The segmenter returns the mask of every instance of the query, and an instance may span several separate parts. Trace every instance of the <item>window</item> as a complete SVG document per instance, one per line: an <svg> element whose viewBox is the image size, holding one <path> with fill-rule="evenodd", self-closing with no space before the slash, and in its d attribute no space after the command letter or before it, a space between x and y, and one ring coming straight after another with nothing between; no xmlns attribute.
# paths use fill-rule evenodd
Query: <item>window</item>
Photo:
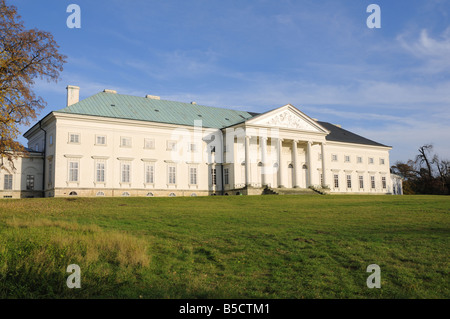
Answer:
<svg viewBox="0 0 450 319"><path fill-rule="evenodd" d="M374 158L370 157L368 160L369 165L370 164L373 164L374 162Z"/></svg>
<svg viewBox="0 0 450 319"><path fill-rule="evenodd" d="M334 174L334 186L335 188L339 188L339 178L338 174Z"/></svg>
<svg viewBox="0 0 450 319"><path fill-rule="evenodd" d="M171 184L175 184L176 182L176 167L174 166L169 166L168 169L168 183Z"/></svg>
<svg viewBox="0 0 450 319"><path fill-rule="evenodd" d="M120 146L123 147L131 147L132 144L131 139L130 137L121 137L120 142Z"/></svg>
<svg viewBox="0 0 450 319"><path fill-rule="evenodd" d="M190 167L190 176L189 178L190 184L195 185L197 184L197 168L195 167Z"/></svg>
<svg viewBox="0 0 450 319"><path fill-rule="evenodd" d="M12 187L13 175L9 174L5 174L7 175L4 175L4 190L12 190Z"/></svg>
<svg viewBox="0 0 450 319"><path fill-rule="evenodd" d="M154 182L154 165L152 164L146 164L145 167L145 183L149 184L153 184Z"/></svg>
<svg viewBox="0 0 450 319"><path fill-rule="evenodd" d="M39 150L39 145L37 144L35 144L35 151L38 152Z"/></svg>
<svg viewBox="0 0 450 319"><path fill-rule="evenodd" d="M96 165L96 182L105 182L105 163L103 162L97 162Z"/></svg>
<svg viewBox="0 0 450 319"><path fill-rule="evenodd" d="M194 143L190 143L188 149L190 152L196 152L197 148L196 146L198 146Z"/></svg>
<svg viewBox="0 0 450 319"><path fill-rule="evenodd" d="M210 146L211 153L215 153L215 146Z"/></svg>
<svg viewBox="0 0 450 319"><path fill-rule="evenodd" d="M224 170L224 184L227 185L229 184L229 170L230 169L226 168Z"/></svg>
<svg viewBox="0 0 450 319"><path fill-rule="evenodd" d="M216 185L217 183L217 177L216 170L217 169L213 168L211 170L211 177L212 185Z"/></svg>
<svg viewBox="0 0 450 319"><path fill-rule="evenodd" d="M52 133L49 137L49 145L53 145L53 136Z"/></svg>
<svg viewBox="0 0 450 319"><path fill-rule="evenodd" d="M145 138L144 141L144 148L147 149L155 149L155 139L151 138Z"/></svg>
<svg viewBox="0 0 450 319"><path fill-rule="evenodd" d="M364 180L363 176L359 176L359 188L362 189L364 188Z"/></svg>
<svg viewBox="0 0 450 319"><path fill-rule="evenodd" d="M192 193L191 196L192 197L196 197L198 195L196 193Z"/></svg>
<svg viewBox="0 0 450 319"><path fill-rule="evenodd" d="M336 154L332 154L332 161L337 161L338 159Z"/></svg>
<svg viewBox="0 0 450 319"><path fill-rule="evenodd" d="M70 133L69 136L69 143L73 143L76 144L80 143L80 135L77 133Z"/></svg>
<svg viewBox="0 0 450 319"><path fill-rule="evenodd" d="M122 163L121 166L121 182L124 183L130 183L131 177L131 173L130 175L131 169L131 164L129 163Z"/></svg>
<svg viewBox="0 0 450 319"><path fill-rule="evenodd" d="M375 185L376 187L375 182L375 176L370 176L371 182L371 188L374 189L375 189Z"/></svg>
<svg viewBox="0 0 450 319"><path fill-rule="evenodd" d="M169 197L176 197L176 194L172 192L172 193L169 194Z"/></svg>
<svg viewBox="0 0 450 319"><path fill-rule="evenodd" d="M357 159L357 163L362 163L362 157L358 156Z"/></svg>
<svg viewBox="0 0 450 319"><path fill-rule="evenodd" d="M318 155L318 159L319 161L322 160L322 155L320 152Z"/></svg>
<svg viewBox="0 0 450 319"><path fill-rule="evenodd" d="M167 141L167 150L173 151L171 150L176 150L176 143L177 145L176 141Z"/></svg>
<svg viewBox="0 0 450 319"><path fill-rule="evenodd" d="M122 196L127 197L131 196L130 195L130 193L128 192L124 192L123 191Z"/></svg>
<svg viewBox="0 0 450 319"><path fill-rule="evenodd" d="M324 174L320 173L320 185L323 185L323 175Z"/></svg>
<svg viewBox="0 0 450 319"><path fill-rule="evenodd" d="M352 187L351 180L351 175L347 175L346 177L347 181L347 188L351 189L350 188Z"/></svg>
<svg viewBox="0 0 450 319"><path fill-rule="evenodd" d="M51 186L52 182L52 168L53 164L52 166L52 161L49 161L48 166L48 184L50 184Z"/></svg>
<svg viewBox="0 0 450 319"><path fill-rule="evenodd" d="M77 192L73 191L72 190L69 194L69 196L77 196L78 195Z"/></svg>
<svg viewBox="0 0 450 319"><path fill-rule="evenodd" d="M145 195L148 197L152 197L155 195L151 192L150 192Z"/></svg>
<svg viewBox="0 0 450 319"><path fill-rule="evenodd" d="M34 175L27 175L26 180L26 189L29 190L34 190L34 183L35 179Z"/></svg>
<svg viewBox="0 0 450 319"><path fill-rule="evenodd" d="M344 160L346 162L350 162L350 156L349 155L345 155Z"/></svg>
<svg viewBox="0 0 450 319"><path fill-rule="evenodd" d="M78 182L79 178L79 163L76 161L69 161L69 181L72 182Z"/></svg>
<svg viewBox="0 0 450 319"><path fill-rule="evenodd" d="M382 188L385 189L386 189L387 185L386 184L386 177L382 177Z"/></svg>
<svg viewBox="0 0 450 319"><path fill-rule="evenodd" d="M106 145L106 136L98 135L96 137L96 145Z"/></svg>
<svg viewBox="0 0 450 319"><path fill-rule="evenodd" d="M96 196L105 196L105 193L101 191L97 192Z"/></svg>
<svg viewBox="0 0 450 319"><path fill-rule="evenodd" d="M384 158L380 158L380 165L384 165L385 163L385 162Z"/></svg>

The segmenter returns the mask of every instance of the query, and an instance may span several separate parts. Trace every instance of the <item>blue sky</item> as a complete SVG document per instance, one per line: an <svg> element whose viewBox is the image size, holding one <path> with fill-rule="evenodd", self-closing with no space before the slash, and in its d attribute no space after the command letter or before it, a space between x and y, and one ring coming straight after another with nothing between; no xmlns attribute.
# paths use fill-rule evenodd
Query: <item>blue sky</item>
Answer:
<svg viewBox="0 0 450 319"><path fill-rule="evenodd" d="M441 157L450 159L450 1L438 0L405 1L357 0L328 1L272 0L251 1L217 0L190 1L57 0L17 0L13 2L28 27L51 31L68 61L58 83L36 82L35 91L49 103L39 118L51 111L64 108L67 84L81 86L80 95L82 99L108 88L123 94L142 96L146 94L158 95L164 99L258 112L263 112L290 103L313 118L341 125L348 130L393 147L391 162L413 158L418 147L426 143L433 143ZM366 26L367 6L373 2L381 7L381 29L370 29ZM81 29L68 29L66 8L71 2L81 6Z"/></svg>

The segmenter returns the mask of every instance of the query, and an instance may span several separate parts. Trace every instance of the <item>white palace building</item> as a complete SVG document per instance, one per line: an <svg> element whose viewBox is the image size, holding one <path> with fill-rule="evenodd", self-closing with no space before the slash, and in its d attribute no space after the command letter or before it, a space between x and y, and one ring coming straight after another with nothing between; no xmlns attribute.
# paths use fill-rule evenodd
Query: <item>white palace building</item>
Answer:
<svg viewBox="0 0 450 319"><path fill-rule="evenodd" d="M3 160L4 169L0 171L0 194L3 198L81 196L176 196L290 194L303 193L401 194L401 179L390 173L389 156L390 147L373 141L348 131L339 126L311 118L290 104L259 114L248 112L164 100L152 95L141 97L122 95L110 89L79 101L79 87L67 86L67 107L49 113L23 135L28 141L28 153L14 160L14 170Z"/></svg>

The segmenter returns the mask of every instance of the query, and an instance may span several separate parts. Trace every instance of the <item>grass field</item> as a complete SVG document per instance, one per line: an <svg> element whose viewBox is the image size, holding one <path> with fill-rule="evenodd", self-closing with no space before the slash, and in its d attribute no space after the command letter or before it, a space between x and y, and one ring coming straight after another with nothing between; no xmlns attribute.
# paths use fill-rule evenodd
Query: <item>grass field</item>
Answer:
<svg viewBox="0 0 450 319"><path fill-rule="evenodd" d="M77 198L0 200L0 298L364 298L450 298L449 261L450 197L437 196L247 196L179 198ZM66 268L70 263L81 266L81 289L68 289ZM378 264L381 268L381 289L369 289L366 285L368 264Z"/></svg>

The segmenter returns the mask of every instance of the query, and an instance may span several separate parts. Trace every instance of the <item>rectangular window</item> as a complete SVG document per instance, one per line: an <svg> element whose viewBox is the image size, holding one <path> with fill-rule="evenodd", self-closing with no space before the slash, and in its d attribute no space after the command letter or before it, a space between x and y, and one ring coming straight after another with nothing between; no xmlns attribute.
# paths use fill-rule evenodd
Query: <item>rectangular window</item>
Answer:
<svg viewBox="0 0 450 319"><path fill-rule="evenodd" d="M147 164L145 167L145 182L149 184L153 184L154 182L154 165L150 164Z"/></svg>
<svg viewBox="0 0 450 319"><path fill-rule="evenodd" d="M334 186L335 188L339 188L339 178L338 174L335 174L334 177Z"/></svg>
<svg viewBox="0 0 450 319"><path fill-rule="evenodd" d="M144 141L144 148L147 149L155 149L155 139L151 138L145 138Z"/></svg>
<svg viewBox="0 0 450 319"><path fill-rule="evenodd" d="M52 133L49 137L49 145L53 145L53 136Z"/></svg>
<svg viewBox="0 0 450 319"><path fill-rule="evenodd" d="M347 177L347 188L349 188L349 190L352 186L351 175L347 175L346 179Z"/></svg>
<svg viewBox="0 0 450 319"><path fill-rule="evenodd" d="M131 164L129 163L122 163L121 166L121 182L124 183L130 183L131 179Z"/></svg>
<svg viewBox="0 0 450 319"><path fill-rule="evenodd" d="M48 184L50 184L51 186L52 182L52 173L53 175L52 168L52 161L49 161L48 166Z"/></svg>
<svg viewBox="0 0 450 319"><path fill-rule="evenodd" d="M12 190L12 183L13 175L9 174L5 175L4 176L4 190Z"/></svg>
<svg viewBox="0 0 450 319"><path fill-rule="evenodd" d="M230 169L226 168L224 170L224 184L227 185L229 184L229 170Z"/></svg>
<svg viewBox="0 0 450 319"><path fill-rule="evenodd" d="M96 165L96 182L105 182L105 163L103 162L97 162Z"/></svg>
<svg viewBox="0 0 450 319"><path fill-rule="evenodd" d="M362 163L362 157L357 157L357 163Z"/></svg>
<svg viewBox="0 0 450 319"><path fill-rule="evenodd" d="M350 162L350 156L346 155L345 156L345 162Z"/></svg>
<svg viewBox="0 0 450 319"><path fill-rule="evenodd" d="M195 143L190 143L189 146L189 151L192 152L196 152L197 148Z"/></svg>
<svg viewBox="0 0 450 319"><path fill-rule="evenodd" d="M371 188L374 189L375 189L375 176L370 176L371 182Z"/></svg>
<svg viewBox="0 0 450 319"><path fill-rule="evenodd" d="M382 177L382 188L385 189L386 189L387 185L386 184L386 177Z"/></svg>
<svg viewBox="0 0 450 319"><path fill-rule="evenodd" d="M176 141L167 141L167 150L172 151L172 150L176 150L176 145L177 145Z"/></svg>
<svg viewBox="0 0 450 319"><path fill-rule="evenodd" d="M385 160L382 158L380 158L380 165L384 165L385 164Z"/></svg>
<svg viewBox="0 0 450 319"><path fill-rule="evenodd" d="M196 185L197 183L197 168L193 167L191 167L190 170L190 184L192 185Z"/></svg>
<svg viewBox="0 0 450 319"><path fill-rule="evenodd" d="M370 157L368 160L369 165L370 164L373 164L374 162L374 158Z"/></svg>
<svg viewBox="0 0 450 319"><path fill-rule="evenodd" d="M174 166L169 166L168 169L168 183L171 184L175 184L176 182L176 167Z"/></svg>
<svg viewBox="0 0 450 319"><path fill-rule="evenodd" d="M121 137L120 142L120 146L123 147L131 147L132 145L131 138L129 137Z"/></svg>
<svg viewBox="0 0 450 319"><path fill-rule="evenodd" d="M97 135L96 138L96 145L106 145L106 136Z"/></svg>
<svg viewBox="0 0 450 319"><path fill-rule="evenodd" d="M364 180L363 176L359 176L359 188L362 189L364 188Z"/></svg>
<svg viewBox="0 0 450 319"><path fill-rule="evenodd" d="M34 175L27 175L26 182L26 189L29 190L34 190L34 183L35 179Z"/></svg>
<svg viewBox="0 0 450 319"><path fill-rule="evenodd" d="M74 144L80 143L80 135L77 133L70 133L69 136L69 143L76 143Z"/></svg>
<svg viewBox="0 0 450 319"><path fill-rule="evenodd" d="M323 175L321 172L320 177L320 185L323 185Z"/></svg>
<svg viewBox="0 0 450 319"><path fill-rule="evenodd" d="M212 185L216 185L217 184L217 180L216 169L214 168L212 169L211 170L211 177Z"/></svg>
<svg viewBox="0 0 450 319"><path fill-rule="evenodd" d="M35 144L35 151L38 152L39 150L39 144Z"/></svg>
<svg viewBox="0 0 450 319"><path fill-rule="evenodd" d="M79 176L79 163L76 161L70 161L69 164L69 181L72 182L78 182Z"/></svg>
<svg viewBox="0 0 450 319"><path fill-rule="evenodd" d="M336 154L332 154L332 161L337 161L338 159L337 160L337 155Z"/></svg>

